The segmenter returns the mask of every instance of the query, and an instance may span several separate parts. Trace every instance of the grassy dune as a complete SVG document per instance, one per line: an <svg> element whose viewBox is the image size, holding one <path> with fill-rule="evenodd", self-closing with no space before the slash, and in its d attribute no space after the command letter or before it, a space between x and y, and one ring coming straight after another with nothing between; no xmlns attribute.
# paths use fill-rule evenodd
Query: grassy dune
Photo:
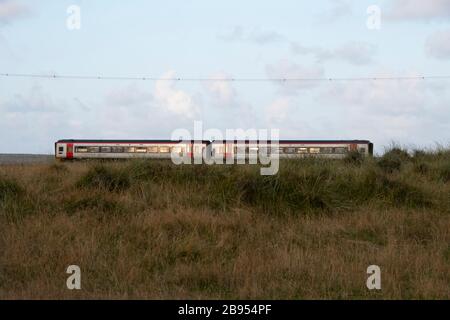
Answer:
<svg viewBox="0 0 450 320"><path fill-rule="evenodd" d="M121 162L81 162L50 164L0 166L0 298L138 298L183 298L302 299L306 298L419 299L450 298L450 151L415 152L411 155L400 149L393 149L380 158L364 160L353 154L344 160L307 159L299 161L282 161L278 176L262 177L257 166L175 166L168 162L127 161ZM66 289L66 267L72 264L80 265L82 273L82 291ZM382 273L382 291L369 291L366 287L367 267L373 264L380 265Z"/></svg>

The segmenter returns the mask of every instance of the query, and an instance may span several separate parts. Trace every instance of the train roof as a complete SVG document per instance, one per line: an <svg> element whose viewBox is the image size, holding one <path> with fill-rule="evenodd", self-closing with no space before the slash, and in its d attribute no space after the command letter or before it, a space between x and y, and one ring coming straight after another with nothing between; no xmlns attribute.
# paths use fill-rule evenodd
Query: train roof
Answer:
<svg viewBox="0 0 450 320"><path fill-rule="evenodd" d="M56 142L59 143L139 143L143 144L148 143L175 143L186 142L188 141L192 143L203 143L207 144L214 143L257 143L264 142L262 143L270 142L270 140L265 141L261 140L216 140L212 141L206 140L160 140L119 140L87 139L63 139ZM278 143L281 144L367 144L372 143L368 140L279 140Z"/></svg>
<svg viewBox="0 0 450 320"><path fill-rule="evenodd" d="M204 140L161 140L163 139L155 140L156 139L150 140L116 140L108 139L110 140L100 139L62 139L55 142L58 143L143 143L141 144L150 143L177 143L184 142L188 141L192 143L197 142L206 143L210 143L210 141Z"/></svg>
<svg viewBox="0 0 450 320"><path fill-rule="evenodd" d="M278 140L279 145L280 144L367 144L372 143L368 140ZM265 140L214 140L213 143L250 143L271 142L271 140L263 141Z"/></svg>

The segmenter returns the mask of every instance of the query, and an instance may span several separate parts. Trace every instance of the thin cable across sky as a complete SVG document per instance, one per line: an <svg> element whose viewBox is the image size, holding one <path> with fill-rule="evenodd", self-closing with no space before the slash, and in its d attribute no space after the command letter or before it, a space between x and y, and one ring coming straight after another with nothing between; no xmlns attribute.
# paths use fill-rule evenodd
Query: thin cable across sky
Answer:
<svg viewBox="0 0 450 320"><path fill-rule="evenodd" d="M438 76L434 75L412 76L392 76L340 77L299 78L279 77L281 78L240 78L236 77L222 78L202 78L180 77L170 77L134 76L114 76L92 75L74 75L52 74L13 73L0 73L0 77L23 78L59 79L78 80L123 80L146 81L169 81L192 82L213 82L217 81L232 82L307 82L348 81L390 81L395 80L399 81L418 80L446 80L450 79L450 75L446 75Z"/></svg>

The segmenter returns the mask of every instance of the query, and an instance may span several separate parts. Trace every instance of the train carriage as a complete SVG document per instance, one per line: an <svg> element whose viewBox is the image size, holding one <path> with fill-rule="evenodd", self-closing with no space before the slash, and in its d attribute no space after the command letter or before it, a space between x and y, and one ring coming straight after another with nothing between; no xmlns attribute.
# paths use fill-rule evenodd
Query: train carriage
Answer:
<svg viewBox="0 0 450 320"><path fill-rule="evenodd" d="M198 141L192 140L188 141L158 140L60 140L55 143L55 155L57 159L122 159L137 158L160 159L171 159L172 153L176 153L180 156L190 157L201 156L203 151L209 143L208 141Z"/></svg>
<svg viewBox="0 0 450 320"><path fill-rule="evenodd" d="M373 155L373 144L367 140L281 140L275 143L270 141L245 141L227 140L223 141L213 141L211 145L211 150L212 156L217 160L222 159L232 158L237 160L257 158L260 151L263 155L267 155L275 145L280 159L291 159L309 157L313 157L332 158L336 159L343 158L350 152L355 151L364 156L369 156Z"/></svg>
<svg viewBox="0 0 450 320"><path fill-rule="evenodd" d="M258 158L260 150L263 155L269 155L275 145L280 159L292 159L308 157L318 157L339 159L345 157L349 152L354 151L358 152L364 156L371 156L373 152L373 144L367 140L295 140L265 141L242 141L232 140L208 141L204 140L200 141L192 140L188 141L158 140L60 140L55 143L55 155L57 159L122 159L137 158L160 159L171 159L174 152L182 157L195 158L200 158L205 154L219 163L230 158L237 161Z"/></svg>

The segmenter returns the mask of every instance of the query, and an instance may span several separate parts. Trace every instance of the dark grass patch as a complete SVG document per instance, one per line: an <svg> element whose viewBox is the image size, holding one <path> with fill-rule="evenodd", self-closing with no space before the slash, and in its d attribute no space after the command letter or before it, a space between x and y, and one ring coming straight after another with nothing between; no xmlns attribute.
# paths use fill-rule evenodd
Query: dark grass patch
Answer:
<svg viewBox="0 0 450 320"><path fill-rule="evenodd" d="M0 201L2 201L8 198L17 197L23 194L24 193L24 189L19 185L19 183L12 179L0 176Z"/></svg>
<svg viewBox="0 0 450 320"><path fill-rule="evenodd" d="M72 214L81 211L85 211L104 212L108 213L119 212L122 208L118 202L114 200L106 198L100 194L95 194L93 195L89 195L85 197L76 197L65 200L63 205L64 209L68 214Z"/></svg>
<svg viewBox="0 0 450 320"><path fill-rule="evenodd" d="M446 162L438 168L438 176L439 180L445 183L446 183L450 182L450 162Z"/></svg>
<svg viewBox="0 0 450 320"><path fill-rule="evenodd" d="M69 170L67 166L59 163L54 163L48 167L48 169L50 173L63 174L69 172Z"/></svg>
<svg viewBox="0 0 450 320"><path fill-rule="evenodd" d="M365 158L365 156L359 152L355 150L353 151L348 152L344 159L344 162L351 165L360 165L364 162Z"/></svg>
<svg viewBox="0 0 450 320"><path fill-rule="evenodd" d="M382 233L382 230L376 229L371 229L367 228L365 229L355 230L351 230L343 231L342 234L345 238L355 241L358 241L370 243L379 246L386 246L387 242L386 236Z"/></svg>
<svg viewBox="0 0 450 320"><path fill-rule="evenodd" d="M430 165L425 162L422 161L414 163L413 169L414 173L426 176L430 171Z"/></svg>
<svg viewBox="0 0 450 320"><path fill-rule="evenodd" d="M77 183L77 187L82 188L89 188L102 189L110 191L122 191L128 189L131 185L131 179L129 174L124 170L111 168L101 164L97 164L88 171Z"/></svg>
<svg viewBox="0 0 450 320"><path fill-rule="evenodd" d="M444 248L443 255L445 261L450 263L450 245L448 245L448 246L445 250Z"/></svg>

